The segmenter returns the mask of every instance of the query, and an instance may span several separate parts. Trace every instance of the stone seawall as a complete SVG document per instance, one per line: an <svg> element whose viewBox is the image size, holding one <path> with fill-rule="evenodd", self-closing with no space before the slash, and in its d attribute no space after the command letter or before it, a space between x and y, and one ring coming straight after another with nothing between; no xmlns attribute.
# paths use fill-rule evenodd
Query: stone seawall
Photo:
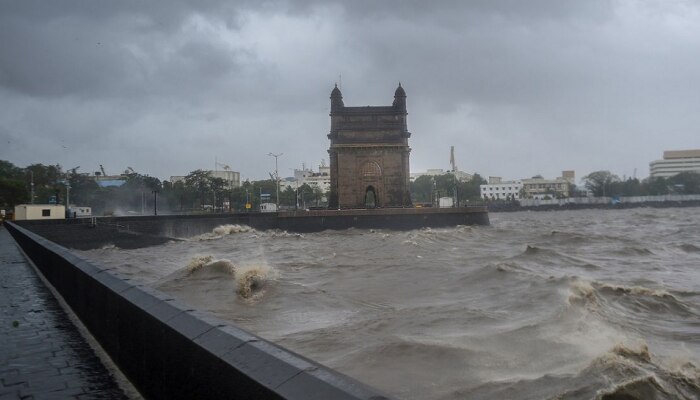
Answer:
<svg viewBox="0 0 700 400"><path fill-rule="evenodd" d="M158 291L121 278L109 270L79 258L66 249L14 223L6 223L8 230L29 258L57 291L118 367L146 398L168 399L219 398L254 399L384 399L388 397L350 378L204 313L195 310Z"/></svg>
<svg viewBox="0 0 700 400"><path fill-rule="evenodd" d="M291 232L317 232L329 229L346 229L350 228L407 230L412 229L446 227L460 225L489 225L489 219L486 207L466 208L411 208L351 210L294 211L274 213L245 213L227 214L106 217L37 221L18 221L18 224L65 247L84 250L110 245L126 249L162 244L170 240L178 240L210 232L217 226L228 224L246 225L258 230L279 229Z"/></svg>

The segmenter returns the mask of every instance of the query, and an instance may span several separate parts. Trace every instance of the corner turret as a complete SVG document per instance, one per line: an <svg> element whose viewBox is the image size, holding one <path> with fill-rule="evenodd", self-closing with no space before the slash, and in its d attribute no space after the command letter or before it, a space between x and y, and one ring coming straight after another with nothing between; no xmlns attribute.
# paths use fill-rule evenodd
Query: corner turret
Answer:
<svg viewBox="0 0 700 400"><path fill-rule="evenodd" d="M393 106L395 109L406 112L406 97L407 97L405 92L401 85L399 81L399 85L395 92Z"/></svg>
<svg viewBox="0 0 700 400"><path fill-rule="evenodd" d="M344 106L344 104L342 98L342 94L337 85L337 83L331 93L330 100L331 98L331 113L336 112L341 110Z"/></svg>

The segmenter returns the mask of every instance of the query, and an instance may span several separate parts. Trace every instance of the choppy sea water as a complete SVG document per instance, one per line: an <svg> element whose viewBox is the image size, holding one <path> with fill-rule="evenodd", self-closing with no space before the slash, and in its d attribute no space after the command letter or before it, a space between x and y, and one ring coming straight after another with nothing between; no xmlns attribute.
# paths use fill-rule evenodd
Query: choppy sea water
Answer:
<svg viewBox="0 0 700 400"><path fill-rule="evenodd" d="M363 230L331 231L301 235L275 231L260 232L237 226L219 227L213 233L155 247L127 251L111 247L78 253L157 288L279 344L395 396L406 399L700 399L700 208L595 210L490 214L492 226L406 231Z"/></svg>

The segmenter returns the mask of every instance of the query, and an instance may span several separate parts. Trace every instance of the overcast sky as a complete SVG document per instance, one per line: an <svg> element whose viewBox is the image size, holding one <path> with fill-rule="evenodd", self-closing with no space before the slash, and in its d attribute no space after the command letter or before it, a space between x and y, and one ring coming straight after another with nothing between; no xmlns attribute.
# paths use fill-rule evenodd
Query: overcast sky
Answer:
<svg viewBox="0 0 700 400"><path fill-rule="evenodd" d="M433 168L449 169L449 148L454 145L459 170L512 179L540 174L552 179L568 168L576 171L577 179L594 170L610 170L620 176L648 177L648 162L661 158L663 150L700 148L700 1L511 0L507 1L213 1L0 1L0 157L22 167L33 163L56 164L86 172L97 172L101 163L111 175L132 166L138 172L167 179L199 168L213 170L215 158L250 179L264 178L275 166L269 152L280 153L280 174L287 177L304 163L315 167L328 156L329 96L335 82L341 85L345 106L390 105L399 80L407 92L412 172Z"/></svg>

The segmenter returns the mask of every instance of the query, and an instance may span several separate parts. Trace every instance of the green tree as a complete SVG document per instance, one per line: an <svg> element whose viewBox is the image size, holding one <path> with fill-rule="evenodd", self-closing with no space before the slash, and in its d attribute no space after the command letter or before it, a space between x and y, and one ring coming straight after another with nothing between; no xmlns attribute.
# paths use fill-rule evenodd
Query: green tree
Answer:
<svg viewBox="0 0 700 400"><path fill-rule="evenodd" d="M687 172L682 172L667 179L668 183L672 185L676 190L678 192L682 194L700 194L700 173L695 172L691 171L685 171Z"/></svg>
<svg viewBox="0 0 700 400"><path fill-rule="evenodd" d="M609 171L595 171L583 177L582 179L586 188L592 192L596 197L609 196L614 194L611 189L613 189L613 184L620 181L619 177L613 174Z"/></svg>
<svg viewBox="0 0 700 400"><path fill-rule="evenodd" d="M294 208L296 204L296 191L291 186L287 186L284 190L280 192L280 206L287 206L291 208Z"/></svg>
<svg viewBox="0 0 700 400"><path fill-rule="evenodd" d="M668 184L665 178L661 177L650 177L643 183L644 191L647 195L664 195L669 193Z"/></svg>
<svg viewBox="0 0 700 400"><path fill-rule="evenodd" d="M207 203L210 198L211 192L211 176L210 172L199 169L189 173L185 178L185 186L192 190L194 197L194 201L192 205L193 208L198 208Z"/></svg>
<svg viewBox="0 0 700 400"><path fill-rule="evenodd" d="M217 208L222 208L226 189L226 182L224 179L210 176L208 179L209 181L209 186L211 190L213 198L212 199L212 203L216 211Z"/></svg>
<svg viewBox="0 0 700 400"><path fill-rule="evenodd" d="M47 166L39 163L30 165L26 168L25 181L27 190L30 190L32 179L34 183L35 202L40 203L48 203L51 197L57 196L56 200L60 202L63 195L65 195L65 186L66 175L62 170L61 165L51 165Z"/></svg>
<svg viewBox="0 0 700 400"><path fill-rule="evenodd" d="M18 204L24 203L30 198L24 182L24 172L22 169L7 161L0 160L0 208L9 210Z"/></svg>
<svg viewBox="0 0 700 400"><path fill-rule="evenodd" d="M426 175L421 175L414 180L410 185L410 189L412 200L415 202L432 202L432 195L434 188L434 181L432 176Z"/></svg>
<svg viewBox="0 0 700 400"><path fill-rule="evenodd" d="M470 181L460 182L459 187L459 194L460 202L469 201L481 201L481 190L480 185L488 183L487 181L477 173L475 173Z"/></svg>
<svg viewBox="0 0 700 400"><path fill-rule="evenodd" d="M322 189L318 186L314 186L312 189L312 197L314 201L315 202L314 207L320 207L320 203L322 198L324 197L324 193Z"/></svg>
<svg viewBox="0 0 700 400"><path fill-rule="evenodd" d="M298 200L300 208L308 208L312 204L314 195L314 189L310 186L305 183L298 187L297 192Z"/></svg>
<svg viewBox="0 0 700 400"><path fill-rule="evenodd" d="M628 178L627 180L618 182L614 182L612 185L611 193L615 195L628 196L640 196L644 194L643 188L639 180L635 178Z"/></svg>

